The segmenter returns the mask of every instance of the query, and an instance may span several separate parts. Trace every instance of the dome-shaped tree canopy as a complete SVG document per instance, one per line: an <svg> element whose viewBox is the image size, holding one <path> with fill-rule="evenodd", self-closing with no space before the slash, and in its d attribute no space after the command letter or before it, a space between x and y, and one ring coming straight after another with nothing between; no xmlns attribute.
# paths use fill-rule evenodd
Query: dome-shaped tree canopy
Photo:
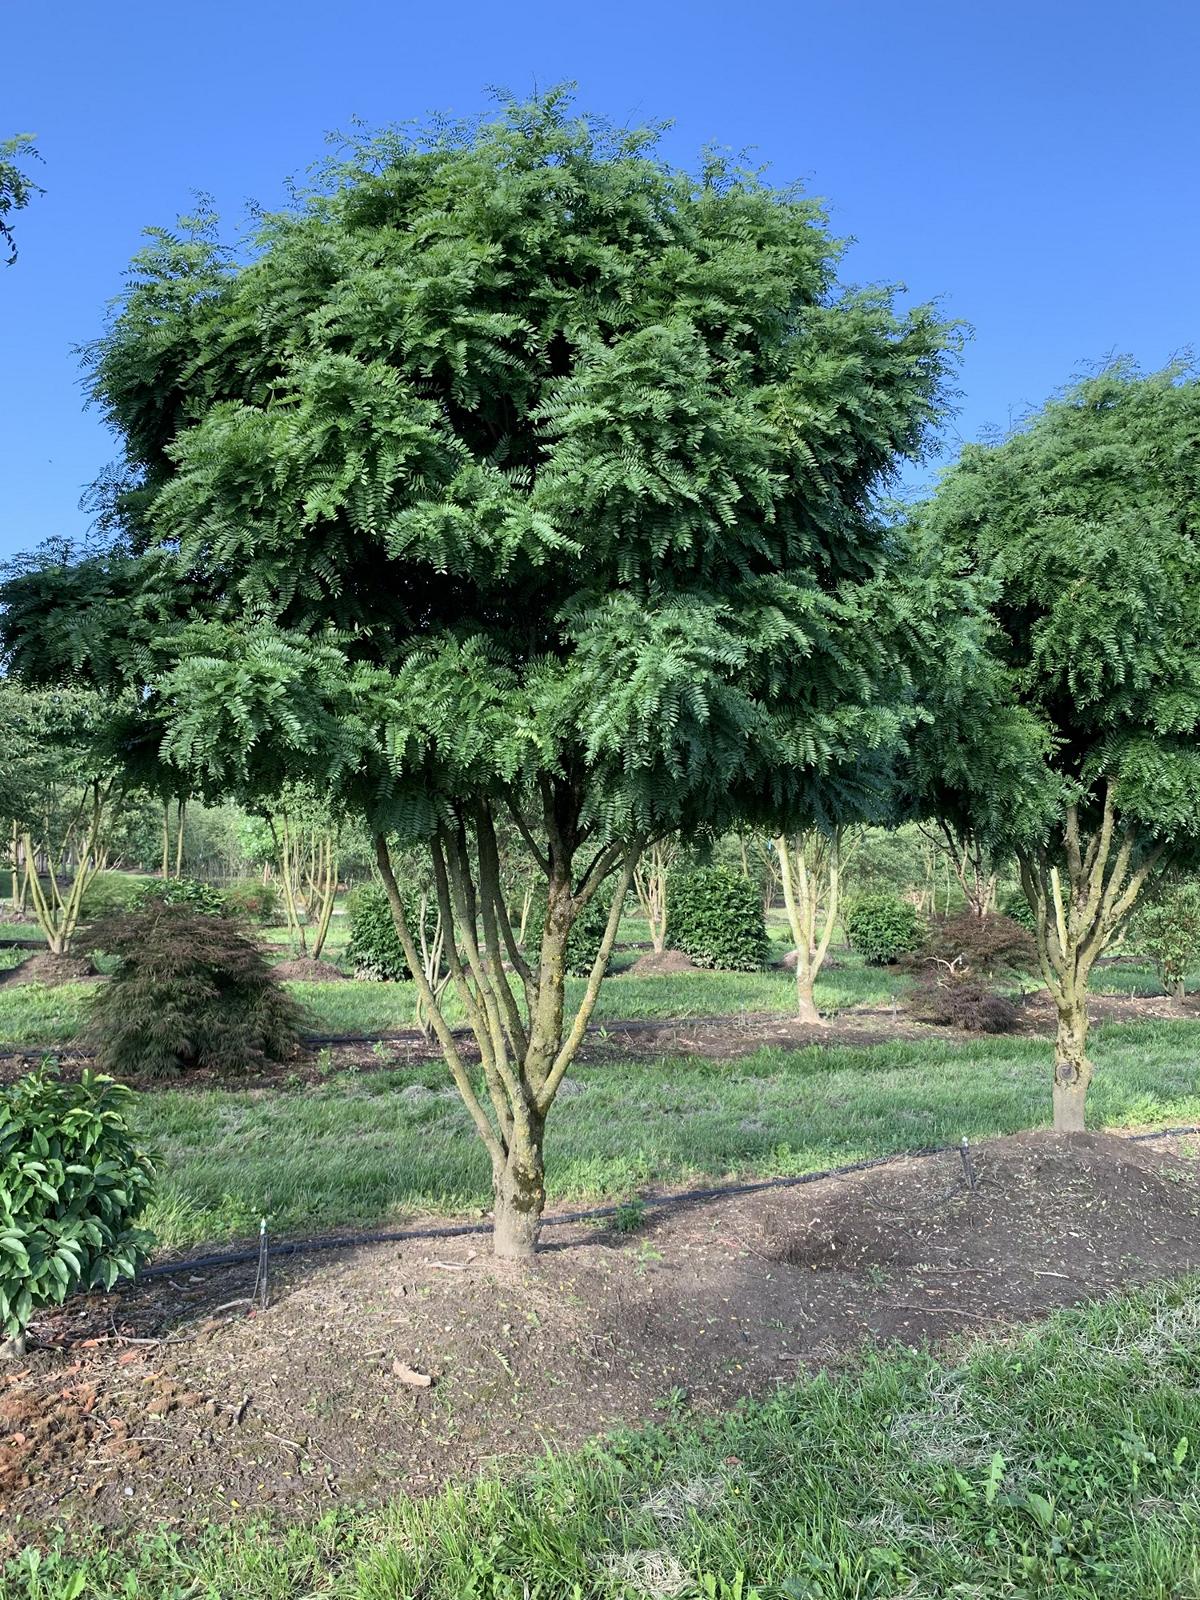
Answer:
<svg viewBox="0 0 1200 1600"><path fill-rule="evenodd" d="M653 130L622 131L574 115L560 92L481 124L389 133L353 144L287 212L266 218L244 258L224 251L209 227L152 236L117 317L92 354L93 392L126 447L108 504L119 546L83 567L39 569L8 586L7 638L16 668L32 674L71 667L143 686L143 728L129 730L207 789L272 792L289 776L313 780L367 819L377 835L428 838L441 861L445 907L466 919L462 965L498 1076L493 1156L511 1147L513 1115L543 1117L562 1071L561 941L596 883L647 836L761 819L774 825L868 803L907 718L899 601L886 576L889 536L876 504L900 456L919 454L940 403L951 333L927 307L900 314L889 290L841 291L835 245L818 204L714 157L692 176L662 161ZM504 908L488 931L494 814L511 806L550 883L541 967L526 978L529 1022L503 990Z"/></svg>

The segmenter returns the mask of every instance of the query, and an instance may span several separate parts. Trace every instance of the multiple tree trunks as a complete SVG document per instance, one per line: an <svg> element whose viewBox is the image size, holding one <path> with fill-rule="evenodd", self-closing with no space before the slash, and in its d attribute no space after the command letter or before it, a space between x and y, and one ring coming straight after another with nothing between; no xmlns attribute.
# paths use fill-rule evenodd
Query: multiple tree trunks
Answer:
<svg viewBox="0 0 1200 1600"><path fill-rule="evenodd" d="M547 783L542 794L543 845L515 807L513 818L546 883L546 914L536 959L518 943L505 899L494 815L483 801L439 827L429 846L450 978L479 1049L484 1091L482 1095L459 1049L442 1004L442 991L426 968L398 886L386 836L376 835L376 857L398 934L427 1018L455 1083L491 1159L495 1199L494 1246L497 1256L523 1258L535 1251L545 1200L543 1143L546 1119L561 1083L586 1033L642 849L641 841L593 844L580 821L578 802L566 787ZM577 918L600 891L611 895L604 933L574 1016L568 1020L565 1005L567 943ZM575 863L590 848L591 858L581 872Z"/></svg>

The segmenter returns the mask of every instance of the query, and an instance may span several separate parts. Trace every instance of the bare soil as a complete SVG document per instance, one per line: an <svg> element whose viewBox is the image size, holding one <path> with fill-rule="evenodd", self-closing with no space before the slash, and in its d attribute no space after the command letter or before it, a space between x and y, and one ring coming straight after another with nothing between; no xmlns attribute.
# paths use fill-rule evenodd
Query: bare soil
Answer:
<svg viewBox="0 0 1200 1600"><path fill-rule="evenodd" d="M684 953L677 950L666 950L658 953L651 950L640 956L627 970L630 976L661 976L702 970Z"/></svg>
<svg viewBox="0 0 1200 1600"><path fill-rule="evenodd" d="M1200 1163L1190 1143L1036 1133L994 1141L974 1151L977 1188L968 1188L959 1154L903 1159L842 1178L676 1205L629 1235L581 1222L547 1229L544 1250L527 1266L494 1262L486 1238L427 1239L292 1258L273 1269L270 1308L250 1310L254 1266L176 1272L112 1296L81 1297L34 1327L41 1346L0 1379L0 1513L13 1543L54 1522L113 1526L188 1525L260 1511L285 1516L431 1490L492 1460L575 1444L614 1426L650 1419L665 1397L701 1412L725 1407L813 1369L852 1363L865 1338L923 1343L986 1330L1200 1265Z"/></svg>
<svg viewBox="0 0 1200 1600"><path fill-rule="evenodd" d="M10 969L0 972L0 984L36 984L53 987L101 976L88 957L73 955L56 955L44 950Z"/></svg>
<svg viewBox="0 0 1200 1600"><path fill-rule="evenodd" d="M283 981L326 982L345 981L345 974L332 963L318 958L308 957L295 957L276 963L273 969L275 976Z"/></svg>

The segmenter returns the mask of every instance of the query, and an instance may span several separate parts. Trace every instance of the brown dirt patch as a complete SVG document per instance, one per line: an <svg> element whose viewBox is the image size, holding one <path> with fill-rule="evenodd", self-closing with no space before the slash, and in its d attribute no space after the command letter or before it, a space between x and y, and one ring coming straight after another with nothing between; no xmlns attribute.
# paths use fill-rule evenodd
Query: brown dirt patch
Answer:
<svg viewBox="0 0 1200 1600"><path fill-rule="evenodd" d="M1200 1265L1200 1164L1191 1145L1036 1133L992 1142L974 1151L978 1188L967 1189L958 1153L906 1159L837 1179L681 1205L628 1236L580 1223L547 1229L545 1250L527 1267L494 1263L482 1238L418 1240L287 1260L274 1268L270 1309L247 1315L254 1266L194 1274L187 1267L114 1297L81 1298L34 1329L52 1347L34 1350L18 1372L0 1376L0 1505L15 1539L50 1521L152 1526L266 1512L289 1515L431 1489L494 1458L578 1443L614 1425L651 1419L661 1398L677 1391L698 1411L726 1407L814 1367L848 1363L868 1337L919 1343L989 1328ZM431 1375L429 1388L403 1382L400 1365Z"/></svg>
<svg viewBox="0 0 1200 1600"><path fill-rule="evenodd" d="M0 983L13 985L36 984L52 987L101 976L88 957L73 955L56 955L44 951L22 962L16 967L0 973Z"/></svg>
<svg viewBox="0 0 1200 1600"><path fill-rule="evenodd" d="M296 957L276 963L273 969L275 974L280 980L293 981L320 982L345 981L345 974L330 962L310 957Z"/></svg>
<svg viewBox="0 0 1200 1600"><path fill-rule="evenodd" d="M639 957L626 971L632 976L660 976L701 970L685 953L675 950L667 950L660 952L649 951Z"/></svg>

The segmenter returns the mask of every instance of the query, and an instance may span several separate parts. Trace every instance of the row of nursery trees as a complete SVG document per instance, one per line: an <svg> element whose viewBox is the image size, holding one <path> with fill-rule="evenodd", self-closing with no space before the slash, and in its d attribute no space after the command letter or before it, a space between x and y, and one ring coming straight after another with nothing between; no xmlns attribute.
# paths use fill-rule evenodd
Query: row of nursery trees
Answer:
<svg viewBox="0 0 1200 1600"><path fill-rule="evenodd" d="M1081 1129L1089 1078L1086 999L1091 969L1151 879L1189 866L1199 841L1200 387L1190 373L1110 367L1059 396L1001 444L967 447L927 503L899 513L884 498L900 463L922 457L944 412L960 334L928 307L900 310L891 291L839 285L839 250L818 204L711 155L696 176L664 164L653 135L579 118L557 91L484 125L381 134L348 149L241 254L221 245L211 218L149 237L118 315L90 353L90 391L124 445L122 467L108 478L105 549L34 556L4 586L3 639L10 675L36 688L83 687L106 698L113 759L168 791L262 807L294 782L364 830L431 1027L493 1165L496 1251L517 1256L534 1249L542 1213L545 1124L591 1015L627 894L663 851L745 829L776 839L798 948L814 963L828 942L839 839L854 825L913 819L948 831L967 861L1016 860L1059 1020L1052 1073L1055 1127ZM481 1057L470 1063L423 968L396 855L419 850L444 932L446 967ZM540 938L517 940L498 843L510 829L537 876ZM563 977L573 926L597 906L605 925L579 1004L568 1012Z"/></svg>

